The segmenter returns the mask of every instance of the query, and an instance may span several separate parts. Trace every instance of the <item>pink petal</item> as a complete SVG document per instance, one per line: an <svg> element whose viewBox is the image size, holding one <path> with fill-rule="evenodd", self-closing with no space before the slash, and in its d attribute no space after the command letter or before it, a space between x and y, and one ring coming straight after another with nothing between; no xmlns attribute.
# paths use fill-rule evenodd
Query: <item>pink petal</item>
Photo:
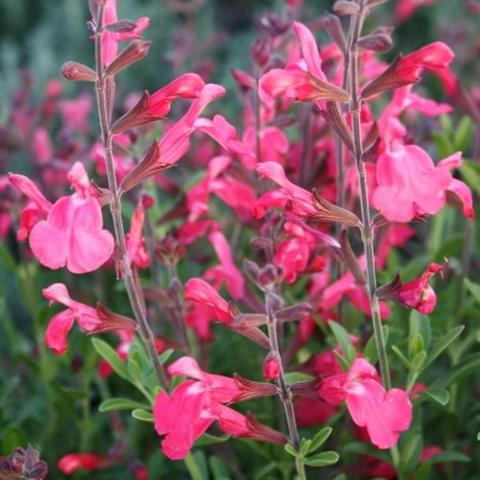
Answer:
<svg viewBox="0 0 480 480"><path fill-rule="evenodd" d="M67 269L73 273L85 273L93 271L97 269L107 261L112 255L114 247L114 240L112 234L108 231L102 229L103 224L103 220L100 206L97 200L93 198L88 198L80 205L75 210L75 214L72 220L72 227L67 263Z"/></svg>
<svg viewBox="0 0 480 480"><path fill-rule="evenodd" d="M42 291L43 296L52 302L58 302L70 308L74 302L73 301L70 296L67 288L64 284L60 283L55 283L44 289Z"/></svg>
<svg viewBox="0 0 480 480"><path fill-rule="evenodd" d="M40 191L36 185L27 177L22 175L9 173L8 178L11 184L21 192L29 199L37 204L41 209L44 213L48 213L52 206L52 203L48 201Z"/></svg>
<svg viewBox="0 0 480 480"><path fill-rule="evenodd" d="M69 240L74 213L74 209L71 197L62 197L53 206L48 215L47 220L43 220L39 222L32 228L29 240L31 250L42 265L54 270L66 266L69 250Z"/></svg>
<svg viewBox="0 0 480 480"><path fill-rule="evenodd" d="M316 41L311 31L303 24L299 22L294 22L294 28L297 36L300 42L303 57L305 60L308 69L311 74L322 81L326 79L321 67L321 62Z"/></svg>
<svg viewBox="0 0 480 480"><path fill-rule="evenodd" d="M51 319L46 330L44 339L47 346L49 348L57 355L61 355L67 350L67 337L74 324L74 313L69 309L59 313Z"/></svg>

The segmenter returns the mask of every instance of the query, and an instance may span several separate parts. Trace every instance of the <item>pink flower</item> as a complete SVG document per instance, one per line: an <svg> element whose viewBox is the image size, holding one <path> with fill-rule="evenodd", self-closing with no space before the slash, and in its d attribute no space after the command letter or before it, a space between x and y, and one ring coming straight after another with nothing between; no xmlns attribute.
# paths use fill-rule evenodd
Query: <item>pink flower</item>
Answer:
<svg viewBox="0 0 480 480"><path fill-rule="evenodd" d="M130 39L140 38L140 33L149 26L149 21L148 17L141 17L135 22L137 26L135 29L129 32L119 33L105 31L101 36L102 56L102 60L104 65L110 64L116 56L118 52L118 42ZM118 21L117 8L117 0L107 0L104 9L103 24L107 25Z"/></svg>
<svg viewBox="0 0 480 480"><path fill-rule="evenodd" d="M404 145L399 141L394 141L379 157L376 165L377 185L372 195L372 205L380 211L387 220L405 223L410 221L419 216L437 214L444 206L447 199L447 192L450 191L456 195L463 204L464 212L467 216L473 216L473 210L471 194L467 186L458 180L454 179L449 170L459 165L461 161L461 153L456 153L441 162L436 166L425 150L415 145Z"/></svg>
<svg viewBox="0 0 480 480"><path fill-rule="evenodd" d="M282 207L287 208L295 215L304 217L312 216L317 212L314 206L314 199L312 194L303 188L296 185L288 179L281 165L275 162L268 161L257 164L257 173L262 177L268 178L281 187L281 190L266 193L257 200L256 209L256 218L262 218L265 212L266 208L277 207Z"/></svg>
<svg viewBox="0 0 480 480"><path fill-rule="evenodd" d="M187 300L205 305L211 308L215 314L216 318L219 322L228 324L232 323L235 311L229 303L221 297L215 288L200 278L191 278L185 285L185 297Z"/></svg>
<svg viewBox="0 0 480 480"><path fill-rule="evenodd" d="M170 396L165 391L157 395L153 409L155 421L155 429L159 435L165 435L162 444L162 450L167 457L173 460L178 460L184 458L193 446L193 442L201 436L215 420L219 421L220 428L231 435L242 436L267 441L278 441L278 434L238 413L222 404L238 401L256 396L269 396L275 394L276 388L272 385L233 379L218 375L206 373L200 369L196 361L190 357L182 357L167 368L171 375L185 375L196 380L186 380L176 387Z"/></svg>
<svg viewBox="0 0 480 480"><path fill-rule="evenodd" d="M293 238L285 239L279 244L275 252L273 260L275 265L282 267L284 274L284 280L288 283L293 283L296 281L298 273L302 272L306 269L310 255L310 250L308 244L304 238L295 237Z"/></svg>
<svg viewBox="0 0 480 480"><path fill-rule="evenodd" d="M205 83L200 76L194 73L187 73L178 77L174 80L152 94L145 92L136 105L132 108L122 117L116 122L113 128L114 133L117 134L131 128L165 118L170 112L173 102L178 99L198 99L205 87Z"/></svg>
<svg viewBox="0 0 480 480"><path fill-rule="evenodd" d="M432 287L429 284L430 279L435 275L442 272L444 268L443 266L435 263L431 263L422 275L418 278L404 284L399 284L392 293L392 299L407 307L413 308L423 314L428 315L434 310L437 300L436 294Z"/></svg>
<svg viewBox="0 0 480 480"><path fill-rule="evenodd" d="M31 227L29 242L31 250L42 265L54 270L66 266L71 273L85 273L93 271L102 266L112 255L114 246L114 239L110 232L103 229L103 219L100 205L98 201L92 194L89 180L86 172L81 162L76 162L70 171L68 177L75 190L74 195L61 197L52 205L43 196L30 180L20 175L10 175L10 181L34 203L34 208L29 210L21 233L22 238ZM38 219L46 214L46 219Z"/></svg>
<svg viewBox="0 0 480 480"><path fill-rule="evenodd" d="M355 424L361 427L366 427L372 443L381 449L387 449L393 447L398 441L400 433L408 429L412 419L412 406L406 392L400 389L394 388L386 392L379 380L376 370L369 362L362 358L357 358L352 365L348 374L335 375L324 379L319 391L320 396L330 403L337 404L344 400Z"/></svg>
<svg viewBox="0 0 480 480"><path fill-rule="evenodd" d="M233 260L231 249L225 236L219 231L213 231L208 237L209 240L214 248L220 263L218 266L211 268L205 272L205 278L212 281L218 285L223 281L226 283L227 290L234 300L238 300L242 298L244 294L244 286L245 282L243 277Z"/></svg>
<svg viewBox="0 0 480 480"><path fill-rule="evenodd" d="M387 91L419 82L422 74L424 70L430 70L437 74L441 71L445 71L454 59L454 53L444 42L433 42L405 56L400 56L381 74L365 86L362 92L363 98L368 98Z"/></svg>
<svg viewBox="0 0 480 480"><path fill-rule="evenodd" d="M429 5L433 4L436 0L400 0L397 4L396 11L396 17L399 22L404 22L410 18L415 12L420 7Z"/></svg>
<svg viewBox="0 0 480 480"><path fill-rule="evenodd" d="M110 315L101 315L98 310L89 306L71 299L68 291L65 285L60 283L56 283L42 290L43 296L48 299L50 303L57 302L63 304L67 308L53 317L49 323L45 335L45 344L57 355L61 355L67 350L67 337L75 322L83 332L90 334L122 329L127 330L134 331L136 327L134 321L125 317Z"/></svg>
<svg viewBox="0 0 480 480"><path fill-rule="evenodd" d="M327 82L326 77L322 70L322 64L315 39L311 31L302 23L294 22L294 29L300 44L303 57L302 62L287 65L286 69L272 69L261 77L259 84L259 95L263 102L270 107L274 104L274 99L279 96L289 99L303 101L314 101L329 100L344 101L348 100L347 92Z"/></svg>
<svg viewBox="0 0 480 480"><path fill-rule="evenodd" d="M212 102L225 94L225 89L219 85L213 84L207 84L202 90L197 98L193 101L185 115L172 125L163 136L161 140L153 144L143 161L136 166L123 180L122 184L123 190L129 190L145 179L150 177L173 165L182 157L186 154L190 147L190 137L197 129L197 123L203 121L199 118L205 108Z"/></svg>
<svg viewBox="0 0 480 480"><path fill-rule="evenodd" d="M94 453L72 453L63 456L58 463L58 468L64 475L72 475L78 471L82 470L91 471L99 470L117 463L111 457L98 455Z"/></svg>
<svg viewBox="0 0 480 480"><path fill-rule="evenodd" d="M20 221L20 227L17 233L17 238L21 241L27 238L35 224L46 217L53 206L43 195L38 188L29 178L22 175L9 173L8 178L11 184L29 199L28 203L21 212Z"/></svg>

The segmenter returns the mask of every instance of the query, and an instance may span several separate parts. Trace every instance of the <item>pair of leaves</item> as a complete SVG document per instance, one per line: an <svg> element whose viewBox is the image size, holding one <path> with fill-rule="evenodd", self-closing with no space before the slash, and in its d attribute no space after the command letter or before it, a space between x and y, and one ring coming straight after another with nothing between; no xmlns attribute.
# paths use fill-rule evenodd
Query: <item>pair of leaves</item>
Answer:
<svg viewBox="0 0 480 480"><path fill-rule="evenodd" d="M296 458L300 458L303 463L308 466L319 468L335 464L339 459L338 453L334 451L327 451L315 454L309 457L308 455L317 451L326 441L329 438L333 431L331 427L325 427L318 432L312 439L302 439L299 450L298 452L292 444L285 444L285 451Z"/></svg>

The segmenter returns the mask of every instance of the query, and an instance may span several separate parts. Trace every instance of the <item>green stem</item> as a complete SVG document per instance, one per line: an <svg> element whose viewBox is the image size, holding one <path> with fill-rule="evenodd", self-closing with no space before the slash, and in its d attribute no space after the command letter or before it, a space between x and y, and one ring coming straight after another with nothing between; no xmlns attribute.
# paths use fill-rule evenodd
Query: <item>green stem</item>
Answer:
<svg viewBox="0 0 480 480"><path fill-rule="evenodd" d="M375 265L374 234L371 219L366 172L363 160L363 150L361 126L361 99L359 93L359 51L357 43L360 36L365 16L364 0L360 4L360 9L353 19L349 48L351 61L350 90L354 148L354 156L358 172L361 213L363 226L362 237L366 262L367 290L369 298L375 342L380 366L380 370L384 386L387 390L391 388L391 384L387 352L381 322L379 302L376 293L377 286Z"/></svg>
<svg viewBox="0 0 480 480"><path fill-rule="evenodd" d="M278 337L278 323L273 306L274 300L274 289L266 291L266 312L268 320L268 333L270 344L270 352L276 354L279 363L280 371L279 377L277 381L277 386L279 391L279 395L283 408L291 442L297 452L299 451L300 441L295 415L293 403L292 394L285 379L285 375ZM303 458L297 455L295 463L298 476L302 480L307 480Z"/></svg>
<svg viewBox="0 0 480 480"><path fill-rule="evenodd" d="M185 459L184 462L187 468L192 479L193 480L203 480L203 477L197 465L192 453L189 453Z"/></svg>
<svg viewBox="0 0 480 480"><path fill-rule="evenodd" d="M116 176L113 152L113 137L110 127L110 106L113 101L107 94L107 84L109 80L105 74L102 56L101 33L103 22L104 6L100 5L97 21L97 29L100 33L95 34L95 50L97 81L96 86L96 95L103 148L105 153L108 183L112 196L112 201L110 205L110 209L113 221L117 252L117 261L127 292L131 307L139 328L140 334L146 346L153 364L160 385L164 387L167 383L166 374L159 360L155 345L153 333L147 320L145 310L137 287L128 256L121 210L121 199Z"/></svg>

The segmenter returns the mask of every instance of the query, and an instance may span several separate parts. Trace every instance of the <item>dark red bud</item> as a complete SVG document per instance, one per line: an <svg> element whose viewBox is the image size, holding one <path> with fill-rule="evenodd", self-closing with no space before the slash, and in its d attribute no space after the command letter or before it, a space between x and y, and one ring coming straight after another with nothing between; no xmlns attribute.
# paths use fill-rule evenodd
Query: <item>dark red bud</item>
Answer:
<svg viewBox="0 0 480 480"><path fill-rule="evenodd" d="M271 46L270 39L266 37L258 37L253 43L250 50L252 58L255 63L258 67L263 68L268 64L270 58Z"/></svg>
<svg viewBox="0 0 480 480"><path fill-rule="evenodd" d="M343 0L337 0L334 5L333 7L333 11L338 14L342 16L347 15L352 15L358 13L360 9L359 5L353 1Z"/></svg>
<svg viewBox="0 0 480 480"><path fill-rule="evenodd" d="M137 28L137 24L135 22L128 20L121 20L116 22L105 25L103 28L106 31L114 33L126 33L131 32Z"/></svg>
<svg viewBox="0 0 480 480"><path fill-rule="evenodd" d="M270 380L275 380L279 378L281 373L281 369L280 358L277 352L270 352L264 361L263 366L263 375L265 379Z"/></svg>
<svg viewBox="0 0 480 480"><path fill-rule="evenodd" d="M80 63L71 61L65 63L61 68L61 73L66 79L74 81L80 81L95 82L97 79L97 74L93 70L86 66Z"/></svg>
<svg viewBox="0 0 480 480"><path fill-rule="evenodd" d="M142 59L147 55L150 48L151 42L142 40L135 40L125 49L107 66L106 73L107 75L112 76L136 62Z"/></svg>

